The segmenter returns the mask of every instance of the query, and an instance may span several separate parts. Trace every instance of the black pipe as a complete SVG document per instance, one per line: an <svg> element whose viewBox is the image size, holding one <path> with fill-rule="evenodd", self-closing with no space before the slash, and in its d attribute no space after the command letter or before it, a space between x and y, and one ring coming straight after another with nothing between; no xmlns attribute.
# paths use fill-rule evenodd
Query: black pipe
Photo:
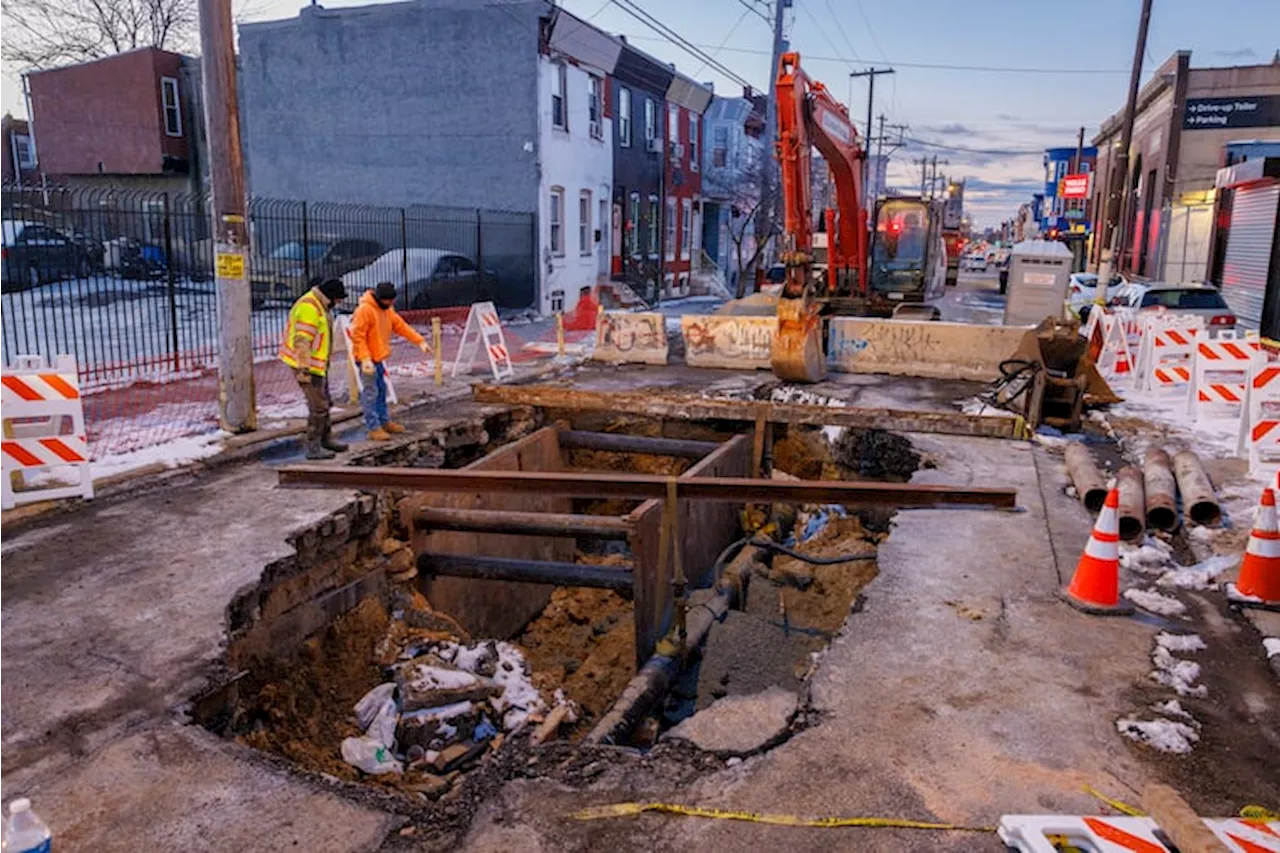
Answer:
<svg viewBox="0 0 1280 853"><path fill-rule="evenodd" d="M601 566L565 562L436 554L421 554L418 559L419 570L422 574L489 580L528 582L564 586L592 587L622 591L632 590L633 574L630 566Z"/></svg>
<svg viewBox="0 0 1280 853"><path fill-rule="evenodd" d="M722 446L718 442L675 439L589 431L565 430L558 433L560 447L567 449L581 449L631 453L638 453L694 459L700 459Z"/></svg>

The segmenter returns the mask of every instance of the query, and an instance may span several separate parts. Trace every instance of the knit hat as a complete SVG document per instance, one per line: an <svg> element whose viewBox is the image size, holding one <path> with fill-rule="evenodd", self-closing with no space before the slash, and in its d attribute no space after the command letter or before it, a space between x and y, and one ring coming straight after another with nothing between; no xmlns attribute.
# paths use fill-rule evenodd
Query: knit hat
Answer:
<svg viewBox="0 0 1280 853"><path fill-rule="evenodd" d="M376 299L383 301L394 302L398 291L393 283L384 281L377 284L374 293Z"/></svg>
<svg viewBox="0 0 1280 853"><path fill-rule="evenodd" d="M330 278L323 281L319 286L320 292L327 298L334 302L340 301L346 298L347 292L344 284L339 278Z"/></svg>

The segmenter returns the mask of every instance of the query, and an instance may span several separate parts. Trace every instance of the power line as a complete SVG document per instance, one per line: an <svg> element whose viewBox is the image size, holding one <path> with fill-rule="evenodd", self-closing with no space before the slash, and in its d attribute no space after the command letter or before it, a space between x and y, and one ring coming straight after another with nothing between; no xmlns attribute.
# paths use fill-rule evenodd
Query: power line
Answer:
<svg viewBox="0 0 1280 853"><path fill-rule="evenodd" d="M904 137L906 142L930 148L941 150L980 154L1017 156L1028 155L1043 155L1044 149L1023 150L1009 149L981 149L937 143L913 137Z"/></svg>
<svg viewBox="0 0 1280 853"><path fill-rule="evenodd" d="M839 53L839 47L834 43L826 29L817 19L815 15L808 10L807 6L797 3L797 7L803 11L809 18L817 29L822 37L835 53ZM843 63L853 70L855 60L851 60L841 57L831 60ZM808 57L811 59L817 58L815 57ZM739 49L745 52L746 49ZM856 62L861 62L861 60L856 60ZM754 53L758 51L751 51Z"/></svg>
<svg viewBox="0 0 1280 853"><path fill-rule="evenodd" d="M713 50L711 55L714 56L721 50L723 50L725 46L749 13L754 10L749 6L738 18L722 40L719 46ZM704 60L703 65L696 70L692 75L696 79L708 65Z"/></svg>
<svg viewBox="0 0 1280 853"><path fill-rule="evenodd" d="M857 8L862 19L867 28L867 32L876 48L879 52L883 59L885 55L884 50L877 37L870 21L864 9L862 0L857 0Z"/></svg>
<svg viewBox="0 0 1280 853"><path fill-rule="evenodd" d="M750 12L757 15L759 17L772 28L773 23L767 15L759 10L753 3L748 0L738 0L738 2L746 8Z"/></svg>
<svg viewBox="0 0 1280 853"><path fill-rule="evenodd" d="M613 0L614 4L664 37L664 40L692 55L731 80L745 87L752 86L749 82L706 53L696 45L686 40L671 28L640 8L630 0ZM706 46L714 50L714 46Z"/></svg>
<svg viewBox="0 0 1280 853"><path fill-rule="evenodd" d="M1128 74L1128 71L1113 69L1047 68L1007 67L908 62L885 58L885 62L898 66L932 70L944 70L989 73L1012 73L1078 75L1115 75ZM837 62L851 66L854 62L847 57L805 54L805 58L809 60ZM768 51L757 49L725 47L725 52L759 55L767 55ZM627 36L643 40L653 38L644 36ZM693 47L711 47L713 46L692 44ZM839 50L832 45L833 49Z"/></svg>
<svg viewBox="0 0 1280 853"><path fill-rule="evenodd" d="M824 0L825 5L846 45L854 59L860 62L862 61L858 56L856 51L849 37L832 6L831 0Z"/></svg>

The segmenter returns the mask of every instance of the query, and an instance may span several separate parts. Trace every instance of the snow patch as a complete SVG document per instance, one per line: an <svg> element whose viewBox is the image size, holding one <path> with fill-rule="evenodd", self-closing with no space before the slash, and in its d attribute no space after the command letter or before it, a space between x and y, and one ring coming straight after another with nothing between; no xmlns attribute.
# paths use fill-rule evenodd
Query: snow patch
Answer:
<svg viewBox="0 0 1280 853"><path fill-rule="evenodd" d="M222 450L222 441L230 437L230 433L220 430L212 433L180 438L158 445L128 452L106 456L91 463L92 476L96 480L160 463L170 469L175 468L213 456Z"/></svg>
<svg viewBox="0 0 1280 853"><path fill-rule="evenodd" d="M1141 546L1121 542L1119 549L1119 561L1122 568L1132 571L1144 573L1161 573L1172 561L1172 554L1170 546L1158 539L1147 537Z"/></svg>
<svg viewBox="0 0 1280 853"><path fill-rule="evenodd" d="M1174 754L1185 754L1191 752L1194 744L1199 741L1199 734L1191 725L1178 721L1163 719L1142 720L1132 717L1117 720L1116 725L1119 732L1129 738L1159 751Z"/></svg>
<svg viewBox="0 0 1280 853"><path fill-rule="evenodd" d="M1187 536L1194 541L1206 544L1212 543L1220 534L1221 530L1201 525L1194 525L1187 529Z"/></svg>
<svg viewBox="0 0 1280 853"><path fill-rule="evenodd" d="M1124 591L1123 597L1143 609L1156 614L1170 616L1176 616L1184 614L1186 610L1185 605L1176 599L1161 594L1152 590L1132 588Z"/></svg>
<svg viewBox="0 0 1280 853"><path fill-rule="evenodd" d="M1236 555L1217 555L1193 566L1179 568L1168 572L1158 579L1157 585L1164 587L1175 587L1202 590L1210 587L1216 577L1237 563L1239 559Z"/></svg>
<svg viewBox="0 0 1280 853"><path fill-rule="evenodd" d="M771 401L781 403L792 403L833 407L843 407L847 405L845 401L825 395L816 393L796 386L784 386L782 387L774 388L771 394Z"/></svg>
<svg viewBox="0 0 1280 853"><path fill-rule="evenodd" d="M1268 659L1280 655L1280 638L1263 638L1263 645Z"/></svg>
<svg viewBox="0 0 1280 853"><path fill-rule="evenodd" d="M1192 725L1199 729L1200 725L1189 712L1185 710L1177 699L1172 699L1162 702L1156 703L1151 706L1152 710L1167 716L1178 717L1187 721Z"/></svg>
<svg viewBox="0 0 1280 853"><path fill-rule="evenodd" d="M1206 644L1198 634L1171 634L1167 632L1161 632L1156 637L1156 642L1158 646L1170 652L1194 652L1207 648Z"/></svg>
<svg viewBox="0 0 1280 853"><path fill-rule="evenodd" d="M1166 649L1158 646L1151 657L1157 669L1150 674L1152 679L1175 690L1179 696L1187 696L1203 698L1208 695L1207 687L1193 683L1200 677L1200 664L1176 658Z"/></svg>

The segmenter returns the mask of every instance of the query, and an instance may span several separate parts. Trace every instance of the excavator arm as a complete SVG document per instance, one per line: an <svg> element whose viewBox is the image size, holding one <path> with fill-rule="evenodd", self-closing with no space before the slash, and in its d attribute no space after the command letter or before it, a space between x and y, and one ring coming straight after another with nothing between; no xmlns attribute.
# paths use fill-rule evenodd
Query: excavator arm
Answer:
<svg viewBox="0 0 1280 853"><path fill-rule="evenodd" d="M776 89L778 124L777 154L781 169L784 218L783 244L780 259L786 268L786 276L778 306L779 325L771 359L775 374L786 380L815 382L826 376L821 317L826 299L866 296L867 234L860 161L866 156L845 107L833 98L824 85L809 78L801 68L799 53L784 53L780 61ZM810 150L815 146L826 161L835 188L836 208L825 210L828 251L826 276L814 275L811 164Z"/></svg>

